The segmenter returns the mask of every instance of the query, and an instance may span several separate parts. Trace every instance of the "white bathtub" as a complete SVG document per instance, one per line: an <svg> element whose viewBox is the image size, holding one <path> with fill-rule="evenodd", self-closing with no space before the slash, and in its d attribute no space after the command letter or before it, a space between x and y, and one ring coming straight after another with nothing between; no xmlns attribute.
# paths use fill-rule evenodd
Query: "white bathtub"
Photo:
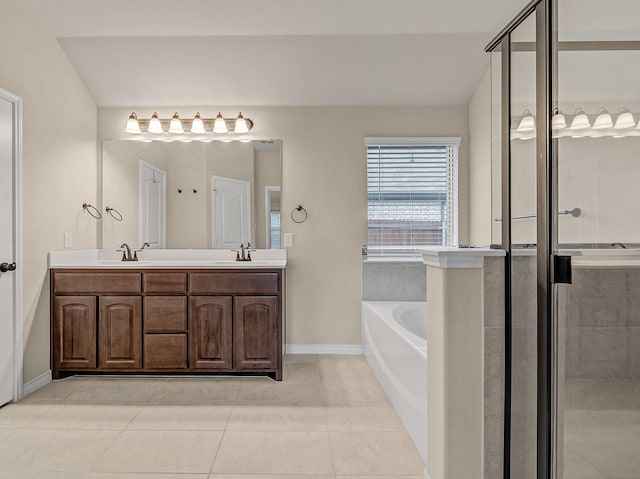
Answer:
<svg viewBox="0 0 640 479"><path fill-rule="evenodd" d="M382 302L364 301L362 305L362 336L365 358L373 370L425 462L427 462L427 302Z"/></svg>

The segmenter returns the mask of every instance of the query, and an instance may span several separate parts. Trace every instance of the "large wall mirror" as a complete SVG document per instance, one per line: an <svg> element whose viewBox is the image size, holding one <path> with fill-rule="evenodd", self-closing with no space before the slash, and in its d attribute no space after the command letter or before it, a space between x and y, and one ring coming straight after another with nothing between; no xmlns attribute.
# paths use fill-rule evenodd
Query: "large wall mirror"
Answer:
<svg viewBox="0 0 640 479"><path fill-rule="evenodd" d="M153 248L236 248L242 243L258 248L280 248L281 142L277 140L241 142L181 142L105 140L102 146L102 183L101 202L103 217L99 236L105 249L116 249L123 243L138 247L146 242Z"/></svg>

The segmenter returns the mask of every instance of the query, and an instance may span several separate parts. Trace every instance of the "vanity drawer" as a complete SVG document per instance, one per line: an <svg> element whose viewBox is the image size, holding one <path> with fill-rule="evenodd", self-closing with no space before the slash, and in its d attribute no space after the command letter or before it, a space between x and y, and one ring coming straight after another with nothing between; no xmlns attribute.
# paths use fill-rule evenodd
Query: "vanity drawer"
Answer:
<svg viewBox="0 0 640 479"><path fill-rule="evenodd" d="M144 291L147 293L186 293L187 279L187 274L183 272L145 272L143 276L143 281Z"/></svg>
<svg viewBox="0 0 640 479"><path fill-rule="evenodd" d="M144 298L144 332L183 332L187 330L187 301L186 296L149 296Z"/></svg>
<svg viewBox="0 0 640 479"><path fill-rule="evenodd" d="M249 272L245 273L237 272L217 272L213 273L201 272L191 272L189 280L189 293L199 295L234 294L278 294L280 284L278 272Z"/></svg>
<svg viewBox="0 0 640 479"><path fill-rule="evenodd" d="M187 369L187 339L186 334L144 334L144 368L149 369Z"/></svg>
<svg viewBox="0 0 640 479"><path fill-rule="evenodd" d="M93 293L98 294L106 293L109 294L137 294L141 293L141 273L136 273L114 272L115 273L103 272L55 272L53 278L54 294L71 294L76 295Z"/></svg>

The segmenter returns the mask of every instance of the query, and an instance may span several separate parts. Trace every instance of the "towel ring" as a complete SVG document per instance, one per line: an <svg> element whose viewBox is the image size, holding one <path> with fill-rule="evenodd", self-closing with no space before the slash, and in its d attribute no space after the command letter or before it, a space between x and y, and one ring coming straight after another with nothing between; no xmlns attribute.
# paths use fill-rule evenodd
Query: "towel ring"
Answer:
<svg viewBox="0 0 640 479"><path fill-rule="evenodd" d="M298 224L303 223L307 220L308 216L308 212L307 211L302 205L299 205L291 211L291 218L293 222L298 223ZM296 212L303 212L304 216L300 219L297 220L294 216Z"/></svg>
<svg viewBox="0 0 640 479"><path fill-rule="evenodd" d="M85 211L91 216L96 219L100 219L102 218L102 214L100 212L96 207L92 205L87 203L83 203L82 206Z"/></svg>
<svg viewBox="0 0 640 479"><path fill-rule="evenodd" d="M121 213L117 210L113 208L106 206L105 209L108 214L115 220L118 221L122 221L123 217Z"/></svg>

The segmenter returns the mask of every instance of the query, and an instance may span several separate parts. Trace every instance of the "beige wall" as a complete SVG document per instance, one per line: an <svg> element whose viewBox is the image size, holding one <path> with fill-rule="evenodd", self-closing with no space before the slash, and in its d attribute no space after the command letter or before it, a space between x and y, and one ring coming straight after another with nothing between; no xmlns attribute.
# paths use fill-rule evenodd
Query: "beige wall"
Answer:
<svg viewBox="0 0 640 479"><path fill-rule="evenodd" d="M491 238L491 111L491 72L488 67L469 104L469 172L470 182L469 186L470 210L469 218L470 238L470 244L491 244Z"/></svg>
<svg viewBox="0 0 640 479"><path fill-rule="evenodd" d="M236 107L224 108L227 112L242 111L256 123L251 136L258 139L274 138L283 140L282 231L294 234L294 247L289 249L289 262L287 274L287 344L360 344L361 246L367 239L366 210L366 153L364 142L365 136L461 136L460 159L460 242L469 242L469 208L468 115L466 106L438 107ZM150 117L155 108L99 108L99 140L125 138L124 127L128 116L134 109L141 118ZM302 204L310 214L304 224L294 224L288 214L297 204ZM174 107L159 110L160 116L167 117L178 111L185 115L196 108ZM197 106L199 111L209 117L217 114L219 107Z"/></svg>
<svg viewBox="0 0 640 479"><path fill-rule="evenodd" d="M73 248L78 249L94 248L96 243L96 221L87 215L81 207L83 202L96 203L96 106L56 40L37 26L8 0L0 0L0 87L20 96L23 100L23 262L20 266L23 272L24 342L24 380L29 380L49 369L49 306L47 258L47 251L63 249L63 233L73 233Z"/></svg>

